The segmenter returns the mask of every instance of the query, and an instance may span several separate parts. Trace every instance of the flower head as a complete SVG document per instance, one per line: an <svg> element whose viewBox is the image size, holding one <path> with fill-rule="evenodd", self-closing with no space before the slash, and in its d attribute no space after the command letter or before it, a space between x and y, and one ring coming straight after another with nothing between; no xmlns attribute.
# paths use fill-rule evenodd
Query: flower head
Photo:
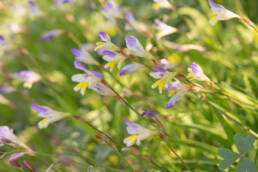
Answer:
<svg viewBox="0 0 258 172"><path fill-rule="evenodd" d="M150 76L151 76L156 79L160 79L156 81L152 86L152 88L154 88L158 87L161 94L164 89L165 89L167 85L175 75L174 73L167 71L161 67L158 66L154 68L154 71L156 72L150 72Z"/></svg>
<svg viewBox="0 0 258 172"><path fill-rule="evenodd" d="M0 45L4 46L8 44L7 43L4 36L0 34Z"/></svg>
<svg viewBox="0 0 258 172"><path fill-rule="evenodd" d="M111 42L111 38L109 36L106 32L99 32L99 35L102 41L97 42L97 44L95 45L97 45L95 49L96 51L101 48L103 50L108 50L115 51L119 50L119 48Z"/></svg>
<svg viewBox="0 0 258 172"><path fill-rule="evenodd" d="M191 78L201 81L211 82L210 81L210 80L204 73L201 67L197 64L193 62L192 64L191 62L190 68L188 68L189 73L188 77Z"/></svg>
<svg viewBox="0 0 258 172"><path fill-rule="evenodd" d="M110 96L115 96L115 93L108 87L101 82L98 82L95 86L91 88L92 90L96 91L99 95L103 97Z"/></svg>
<svg viewBox="0 0 258 172"><path fill-rule="evenodd" d="M24 82L23 86L26 88L31 88L33 84L39 81L40 81L41 78L39 74L30 70L23 70L19 72L14 74L14 77L18 79L18 80L22 80Z"/></svg>
<svg viewBox="0 0 258 172"><path fill-rule="evenodd" d="M160 60L160 65L161 63L162 68L167 69L171 69L178 65L178 64L180 61L180 56L174 53L171 55L166 59L164 58Z"/></svg>
<svg viewBox="0 0 258 172"><path fill-rule="evenodd" d="M169 92L169 95L173 95L173 96L168 102L166 105L166 108L170 108L174 106L174 104L182 98L183 98L185 94L186 94L189 89L187 85L184 84L179 81L175 81L170 83L169 83L166 89L164 90L167 92Z"/></svg>
<svg viewBox="0 0 258 172"><path fill-rule="evenodd" d="M58 6L60 6L66 3L70 3L74 1L75 0L55 0L55 4Z"/></svg>
<svg viewBox="0 0 258 172"><path fill-rule="evenodd" d="M130 53L137 56L142 57L148 57L148 56L146 52L141 44L138 40L138 39L133 36L127 36L125 40L126 40L126 44L128 49L129 49L129 53Z"/></svg>
<svg viewBox="0 0 258 172"><path fill-rule="evenodd" d="M157 117L157 113L155 111L151 110L147 110L145 111L140 115L144 116L147 115L147 116L155 118Z"/></svg>
<svg viewBox="0 0 258 172"><path fill-rule="evenodd" d="M137 71L143 66L140 64L129 64L125 66L120 70L120 76L127 74L129 74Z"/></svg>
<svg viewBox="0 0 258 172"><path fill-rule="evenodd" d="M16 136L14 135L13 130L9 129L9 127L7 126L0 126L0 144L19 144L19 142Z"/></svg>
<svg viewBox="0 0 258 172"><path fill-rule="evenodd" d="M149 137L153 134L153 131L150 130L141 126L138 124L132 122L125 118L124 117L124 122L127 126L127 132L132 135L124 139L124 143L125 143L127 147L129 147L135 144L138 145L140 145L141 141Z"/></svg>
<svg viewBox="0 0 258 172"><path fill-rule="evenodd" d="M168 2L168 0L154 0L154 8L157 9L161 8L174 9L173 5Z"/></svg>
<svg viewBox="0 0 258 172"><path fill-rule="evenodd" d="M125 21L128 25L126 27L132 28L136 30L138 29L138 24L133 15L131 12L126 12L125 15Z"/></svg>
<svg viewBox="0 0 258 172"><path fill-rule="evenodd" d="M96 60L86 51L84 47L80 47L82 48L72 48L71 50L73 54L76 58L76 60L79 60L87 64L98 64Z"/></svg>
<svg viewBox="0 0 258 172"><path fill-rule="evenodd" d="M61 34L61 30L55 29L57 30L52 30L46 33L41 36L41 40L44 41L48 40Z"/></svg>
<svg viewBox="0 0 258 172"><path fill-rule="evenodd" d="M213 15L214 15L210 21L211 26L212 25L214 25L218 22L216 21L223 20L228 20L234 18L240 18L240 16L234 13L229 10L228 10L221 5L216 3L212 0L208 0L211 7L211 9L213 13Z"/></svg>
<svg viewBox="0 0 258 172"><path fill-rule="evenodd" d="M34 1L28 1L28 4L31 10L31 11L30 15L33 16L37 16L41 15L42 12L40 10L37 5Z"/></svg>
<svg viewBox="0 0 258 172"><path fill-rule="evenodd" d="M115 23L116 23L116 19L118 18L122 18L122 8L121 8L114 3L115 2L109 1L106 3L106 7L105 5L101 10L104 16L111 21Z"/></svg>
<svg viewBox="0 0 258 172"><path fill-rule="evenodd" d="M70 115L69 113L61 112L56 111L46 106L44 106L37 104L32 104L32 108L38 112L38 116L42 117L44 119L42 120L38 123L38 127L41 129L43 128L47 128L50 123L53 123L62 119Z"/></svg>
<svg viewBox="0 0 258 172"><path fill-rule="evenodd" d="M75 68L79 69L84 71L86 73L80 74L76 74L72 76L72 80L73 82L77 82L78 84L74 87L74 91L80 91L81 94L84 95L86 90L88 87L92 89L94 89L95 85L101 81L102 75L99 73L95 71L91 71L84 67L84 65L78 60L74 62Z"/></svg>
<svg viewBox="0 0 258 172"><path fill-rule="evenodd" d="M120 69L123 62L126 58L126 57L119 53L117 53L113 51L108 50L104 50L103 52L102 50L103 59L107 61L108 62L105 66L105 68L110 68L111 72L113 70L116 65L118 65L116 66Z"/></svg>
<svg viewBox="0 0 258 172"><path fill-rule="evenodd" d="M31 154L31 152L19 152L21 153L16 153L12 154L8 160L10 164L10 165L20 167L21 166L19 162L17 161L26 154Z"/></svg>
<svg viewBox="0 0 258 172"><path fill-rule="evenodd" d="M157 39L159 39L167 35L174 33L178 31L178 29L174 27L168 25L158 19L155 19L155 23L157 24L156 30L157 28L158 31L156 35Z"/></svg>

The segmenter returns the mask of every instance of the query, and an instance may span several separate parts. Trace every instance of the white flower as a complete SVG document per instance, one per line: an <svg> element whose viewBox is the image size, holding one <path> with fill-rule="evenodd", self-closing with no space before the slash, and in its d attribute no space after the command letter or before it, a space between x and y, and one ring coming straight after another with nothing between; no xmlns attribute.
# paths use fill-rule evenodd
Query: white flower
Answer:
<svg viewBox="0 0 258 172"><path fill-rule="evenodd" d="M129 121L128 119L124 118L124 121L127 126L127 132L132 135L124 139L124 143L125 143L127 147L134 145L134 144L139 145L140 145L141 141L149 137L153 134L153 131L150 130L141 126L140 125Z"/></svg>
<svg viewBox="0 0 258 172"><path fill-rule="evenodd" d="M69 113L62 112L56 111L46 106L44 106L36 104L32 104L32 108L38 112L38 116L45 118L38 123L38 127L41 129L43 128L47 128L50 123L53 123L62 119L70 115Z"/></svg>
<svg viewBox="0 0 258 172"><path fill-rule="evenodd" d="M157 28L158 32L156 34L157 39L159 39L167 35L174 33L178 31L178 29L174 27L168 25L163 22L162 22L158 19L156 19L155 22L157 25L156 30Z"/></svg>

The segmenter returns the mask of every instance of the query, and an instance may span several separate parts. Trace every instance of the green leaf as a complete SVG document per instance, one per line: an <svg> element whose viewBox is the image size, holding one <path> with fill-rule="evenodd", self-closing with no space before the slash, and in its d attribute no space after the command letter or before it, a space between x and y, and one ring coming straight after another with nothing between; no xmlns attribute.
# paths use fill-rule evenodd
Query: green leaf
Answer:
<svg viewBox="0 0 258 172"><path fill-rule="evenodd" d="M226 169L227 168L233 163L236 162L234 161L240 157L240 155L228 149L224 148L219 148L218 151L218 155L222 157L224 160L221 161L219 165L219 169L222 170Z"/></svg>
<svg viewBox="0 0 258 172"><path fill-rule="evenodd" d="M256 167L254 163L249 159L245 157L241 157L241 158L236 168L236 172L256 172Z"/></svg>
<svg viewBox="0 0 258 172"><path fill-rule="evenodd" d="M234 142L240 154L243 154L247 152L251 149L254 141L255 141L255 137L252 135L250 135L245 138L240 134L238 132L234 137Z"/></svg>

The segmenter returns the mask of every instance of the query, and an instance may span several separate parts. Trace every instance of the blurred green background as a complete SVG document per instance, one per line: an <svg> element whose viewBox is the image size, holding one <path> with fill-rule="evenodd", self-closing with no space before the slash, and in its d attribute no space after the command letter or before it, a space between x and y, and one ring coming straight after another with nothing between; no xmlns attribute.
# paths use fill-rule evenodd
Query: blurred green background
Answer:
<svg viewBox="0 0 258 172"><path fill-rule="evenodd" d="M31 104L36 103L48 106L56 110L68 112L79 115L90 122L99 129L111 135L120 150L124 147L123 140L128 135L123 120L124 116L136 122L147 128L153 129L147 120L143 120L127 107L112 97L101 98L95 91L87 90L85 97L72 90L75 85L71 80L71 76L80 72L73 67L74 57L70 49L79 47L70 37L65 34L44 42L40 40L42 34L54 29L61 29L71 33L81 43L95 43L99 41L98 32L103 30L112 35L112 41L118 45L125 47L125 35L135 35L144 46L149 42L148 36L128 31L116 31L112 24L99 12L104 0L77 0L73 3L69 3L57 8L52 0L40 1L35 1L43 13L43 16L33 17L17 14L9 7L13 4L27 8L26 0L5 0L0 3L0 32L8 36L8 40L12 47L0 58L0 85L14 88L9 92L1 92L0 111L1 118L0 125L7 125L12 128L18 136L40 154L35 157L26 156L38 171L45 171L53 161L59 161L52 171L86 171L89 165L85 157L99 164L115 168L126 168L125 164L109 146L94 137L94 131L84 124L68 118L51 125L47 128L41 130L37 128L37 123L40 119L35 111L31 110ZM203 52L192 50L185 52L176 51L170 46L164 46L161 50L154 42L152 52L157 59L168 57L174 53L178 54L183 65L181 71L187 74L187 68L192 61L201 65L206 75L219 85L236 96L236 100L214 94L207 95L207 99L236 118L254 131L258 131L257 108L241 102L239 100L245 101L243 95L257 99L258 45L254 33L236 19L224 22L220 22L214 27L210 26L208 22L212 14L207 0L174 0L175 10L154 10L152 0L121 0L115 2L128 8L134 15L137 20L146 24L151 32L155 32L154 18L165 19L167 24L178 28L183 33L170 35L163 40L179 44L197 44L206 48ZM219 113L192 94L188 94L170 110L164 107L169 99L167 95L158 93L158 90L150 88L155 80L149 76L148 71L144 69L136 74L120 76L118 70L112 71L113 75L123 84L118 84L109 74L103 73L104 78L132 105L141 112L147 109L155 109L162 114L167 115L168 119L160 118L169 133L169 142L195 172L210 171L219 171L217 165L220 160L217 154L217 147L224 147L236 149L233 145L233 135L238 132L247 136L246 132L230 121L222 117ZM123 151L123 155L140 171L160 171L155 165L144 158L145 154L149 156L160 166L164 166L171 171L180 171L183 167L179 160L172 155L157 135L142 142L141 146L137 147L140 153L129 150ZM257 0L245 0L225 1L216 1L238 14L249 17L254 23L258 23ZM27 68L38 73L44 77L39 83L35 83L31 89L26 89L19 83L9 76L14 73ZM8 162L8 156L4 155L0 163L0 171L6 172L19 171L17 167L11 167ZM248 152L248 157L258 164L257 140L253 149ZM91 50L91 53L99 63L105 63L101 56ZM86 65L88 68L101 72L97 66ZM31 56L27 56L21 53L21 48L26 49ZM0 147L1 152L13 150L7 147ZM95 171L104 171L101 167L94 166ZM228 171L235 171L235 167L231 166Z"/></svg>

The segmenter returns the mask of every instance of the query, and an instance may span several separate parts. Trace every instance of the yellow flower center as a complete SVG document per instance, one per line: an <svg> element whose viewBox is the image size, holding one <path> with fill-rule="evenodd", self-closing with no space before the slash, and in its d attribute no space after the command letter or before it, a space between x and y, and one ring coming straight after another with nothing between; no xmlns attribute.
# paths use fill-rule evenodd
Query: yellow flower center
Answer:
<svg viewBox="0 0 258 172"><path fill-rule="evenodd" d="M49 119L47 116L46 118L45 118L39 122L39 128L46 128L47 127L47 123Z"/></svg>
<svg viewBox="0 0 258 172"><path fill-rule="evenodd" d="M131 145L135 144L138 138L138 136L136 135L132 135L126 138L127 143L128 141Z"/></svg>
<svg viewBox="0 0 258 172"><path fill-rule="evenodd" d="M113 60L107 63L106 66L110 68L110 70L114 70L112 69L119 63L120 59L116 59L118 60Z"/></svg>
<svg viewBox="0 0 258 172"><path fill-rule="evenodd" d="M105 43L100 41L96 43L97 47L96 45L95 51L99 49L99 48Z"/></svg>
<svg viewBox="0 0 258 172"><path fill-rule="evenodd" d="M172 63L175 63L180 62L180 56L177 54L174 53L168 57L168 61Z"/></svg>
<svg viewBox="0 0 258 172"><path fill-rule="evenodd" d="M75 87L76 90L83 90L81 91L85 92L89 84L88 82L82 81L78 83Z"/></svg>
<svg viewBox="0 0 258 172"><path fill-rule="evenodd" d="M154 87L158 87L160 92L161 94L162 92L165 87L166 83L166 79L164 78L161 79L156 81L153 85Z"/></svg>

